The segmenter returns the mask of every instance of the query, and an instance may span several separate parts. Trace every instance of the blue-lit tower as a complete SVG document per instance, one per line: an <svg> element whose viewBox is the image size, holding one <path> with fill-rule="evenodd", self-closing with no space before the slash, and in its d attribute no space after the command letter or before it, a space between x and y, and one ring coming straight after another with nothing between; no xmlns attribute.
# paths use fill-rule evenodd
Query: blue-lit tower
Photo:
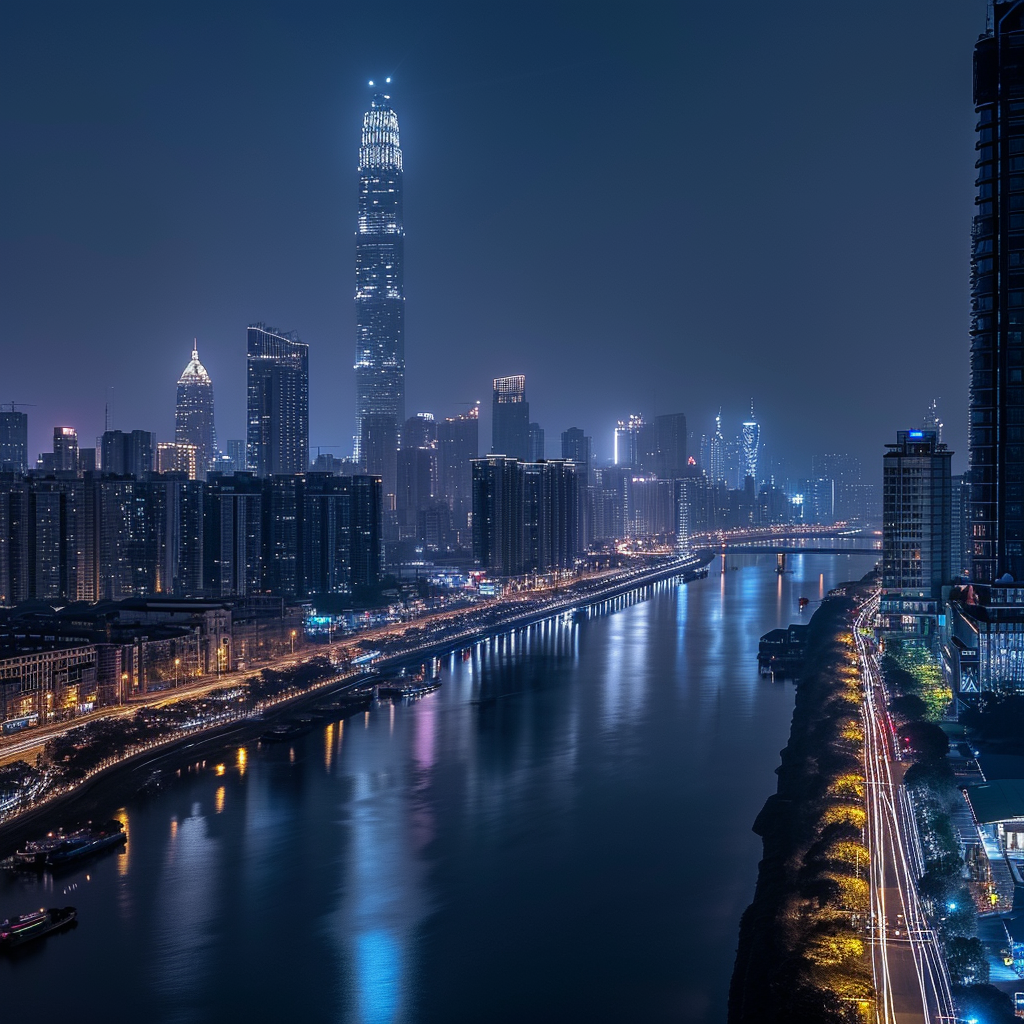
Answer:
<svg viewBox="0 0 1024 1024"><path fill-rule="evenodd" d="M754 416L753 400L751 400L751 410L749 419L742 424L741 439L741 470L744 478L753 478L756 484L757 479L760 433L760 426Z"/></svg>
<svg viewBox="0 0 1024 1024"><path fill-rule="evenodd" d="M384 477L384 494L395 492L396 454L405 417L404 285L403 170L398 121L389 96L382 91L374 93L369 109L364 115L359 155L358 216L355 253L357 333L355 364L357 421L356 456L370 473Z"/></svg>

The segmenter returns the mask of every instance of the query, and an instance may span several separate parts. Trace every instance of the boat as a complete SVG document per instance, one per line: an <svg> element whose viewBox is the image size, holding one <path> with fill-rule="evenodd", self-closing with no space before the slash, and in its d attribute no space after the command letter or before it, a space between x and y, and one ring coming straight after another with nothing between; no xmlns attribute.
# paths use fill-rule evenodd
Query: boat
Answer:
<svg viewBox="0 0 1024 1024"><path fill-rule="evenodd" d="M372 692L361 692L342 697L330 703L321 706L316 710L322 715L331 719L343 716L362 710L366 710L371 705L373 697Z"/></svg>
<svg viewBox="0 0 1024 1024"><path fill-rule="evenodd" d="M391 683L378 686L378 698L383 699L398 699L422 696L437 689L441 686L441 680L438 675L427 679L405 681L401 680Z"/></svg>
<svg viewBox="0 0 1024 1024"><path fill-rule="evenodd" d="M308 731L310 726L303 722L293 721L280 724L265 732L259 737L261 742L268 742L268 743L289 741L302 735Z"/></svg>
<svg viewBox="0 0 1024 1024"><path fill-rule="evenodd" d="M73 907L45 909L8 919L0 923L0 950L8 950L44 936L49 933L66 927L74 923L77 917L77 910Z"/></svg>
<svg viewBox="0 0 1024 1024"><path fill-rule="evenodd" d="M62 866L114 846L123 844L128 840L122 823L115 819L97 828L90 826L70 832L58 830L38 840L29 841L11 856L0 862L0 866L10 869L37 870Z"/></svg>
<svg viewBox="0 0 1024 1024"><path fill-rule="evenodd" d="M44 859L44 866L50 868L60 867L104 850L125 844L127 839L122 822L114 819L99 829L85 830L72 841L49 853Z"/></svg>

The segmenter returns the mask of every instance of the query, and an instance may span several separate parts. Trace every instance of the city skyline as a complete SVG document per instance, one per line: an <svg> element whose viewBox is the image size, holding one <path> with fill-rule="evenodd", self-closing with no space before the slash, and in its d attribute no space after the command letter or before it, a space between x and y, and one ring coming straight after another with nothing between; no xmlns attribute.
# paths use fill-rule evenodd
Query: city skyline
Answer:
<svg viewBox="0 0 1024 1024"><path fill-rule="evenodd" d="M722 403L726 420L741 418L752 392L775 451L784 450L805 461L813 454L793 406L802 405L810 417L828 410L820 446L824 451L852 448L865 465L894 430L918 424L918 410L939 395L948 439L960 469L966 452L966 389L961 386L959 369L967 369L962 341L966 333L966 252L956 255L963 248L961 214L972 187L972 170L962 155L974 122L961 85L970 78L970 63L961 46L965 31L973 37L984 13L980 3L978 11L946 6L930 12L933 51L922 60L923 87L936 97L905 137L871 140L859 166L873 169L859 194L840 166L829 162L827 170L839 173L834 183L846 198L836 217L854 219L853 205L861 214L870 203L868 222L851 236L865 241L892 212L877 168L910 167L915 141L930 119L941 119L941 134L929 142L950 159L931 160L913 173L925 172L923 191L932 197L927 215L935 224L907 234L921 239L918 254L923 261L929 249L942 253L941 272L948 287L931 290L927 304L923 300L924 273L903 280L898 315L887 280L867 274L867 252L862 241L851 246L834 270L850 279L844 287L871 297L879 318L821 332L814 322L791 322L778 305L760 303L775 271L760 259L754 294L741 300L728 324L711 325L695 296L708 288L705 269L693 262L701 249L688 241L700 227L707 182L694 177L703 166L702 148L683 147L683 139L703 124L701 110L719 85L729 96L728 62L714 45L704 57L691 51L696 38L710 39L699 14L688 13L683 45L693 66L683 74L668 71L665 62L644 60L605 37L601 23L583 35L581 60L609 61L613 72L588 86L586 75L563 74L552 60L556 43L570 31L570 21L565 15L555 19L551 44L533 44L526 54L526 66L534 69L524 89L509 89L500 76L512 64L512 38L472 61L461 80L473 85L465 90L441 76L442 59L414 54L401 66L376 43L345 72L316 61L329 45L335 47L347 14L327 18L323 43L314 46L308 70L273 102L307 106L301 125L291 130L274 120L304 156L274 170L245 167L236 189L221 176L201 178L204 197L183 222L190 226L191 248L199 251L196 275L183 280L172 273L173 299L163 293L164 265L179 243L163 217L148 234L140 222L119 245L139 250L148 280L126 304L119 302L120 292L108 285L88 285L90 294L85 302L76 282L68 282L43 314L28 316L33 290L22 285L41 257L39 227L51 232L57 268L65 265L71 248L88 243L83 232L93 229L88 213L57 208L64 221L44 218L39 203L51 195L26 183L24 204L10 223L10 238L27 240L24 270L14 266L9 277L13 337L19 341L1 400L35 404L30 417L30 462L45 446L52 423L74 423L84 439L100 434L105 388L114 387L115 424L119 429L145 428L169 440L173 410L172 385L181 368L177 354L192 336L199 336L206 366L218 384L219 436L241 437L244 417L240 338L246 324L260 318L294 327L311 347L311 444L344 456L351 447L354 383L350 357L353 320L348 286L352 251L344 241L355 228L351 198L357 184L351 155L359 142L359 126L369 98L366 82L389 67L394 73L392 86L403 117L403 148L414 154L415 176L407 182L406 217L417 224L407 254L407 289L411 304L408 409L431 409L439 418L462 411L485 396L490 378L504 370L501 351L511 345L523 354L515 367L530 376L533 416L547 431L548 455L557 455L556 437L571 424L581 425L594 440L595 456L605 459L615 420L636 408L648 418L683 408L697 437ZM609 287L613 278L632 287L631 271L614 260L604 266L587 253L600 247L579 241L590 237L576 218L592 210L596 198L615 196L609 189L621 170L615 153L626 143L626 110L634 110L641 95L649 103L636 116L653 124L670 105L683 119L679 141L671 143L681 178L672 196L668 222L676 227L681 247L673 250L681 261L678 283L651 306L660 320L645 312L634 328L623 330L622 309L608 296L629 290ZM549 256L571 271L568 291L560 291L561 313L548 281L549 255L541 252L534 270L508 262L525 254L526 237L536 237L536 222L527 214L531 196L543 189L544 174L519 160L496 160L533 136L550 151L561 169L574 152L568 143L553 139L541 116L541 99L555 83L579 111L580 142L601 156L578 169L582 203L578 213L568 211L570 231L561 233ZM865 351L865 365L882 348L906 368L914 357L938 343L945 369L926 369L913 394L889 393L869 400L859 388L866 387L866 367L855 366L840 382L812 351L845 352ZM148 139L150 131L163 123L169 130L168 145L182 148L172 153L171 167L200 158L213 167L213 141L182 122L184 108L159 92L159 101L134 107L116 122L118 131ZM65 110L72 123L83 112L57 85L31 103L18 92L7 100L30 168L37 148L31 144L46 120ZM776 231L782 224L760 214L750 221L751 207L741 204L735 215L747 217L754 253L771 238L802 254L817 243L813 224L791 212L782 237ZM846 13L844 25L868 59L883 60L907 15L903 12L885 12L891 31L880 38L866 36L879 8ZM466 203L454 207L440 186L453 155L475 153L487 167L486 180L465 179ZM236 260L230 239L240 215L284 241L279 253L253 245L251 256ZM48 396L32 381L41 371L37 353L54 346L75 385L53 382ZM762 381L750 381L754 366L764 363L751 357L755 340L761 351L773 342L801 367L790 374L768 365ZM626 339L644 340L651 361L666 370L656 383L640 383L641 365L624 356ZM808 149L796 143L791 152L772 151L770 184L778 184L793 167L806 165ZM57 144L84 162L86 176L98 171L100 157L77 138L58 133ZM844 100L855 125L862 125L871 105L889 102L884 82L859 101ZM767 96L789 87L782 61L769 67L758 63ZM601 320L598 324L580 306L582 273L592 273ZM764 28L755 11L744 9L745 24L734 26L738 47L753 49L755 28ZM843 289L828 283L815 303L815 318L843 303ZM860 424L856 418L866 402L885 400L885 422ZM201 80L203 91L228 99L235 91L221 73ZM772 41L783 47L808 39L806 26L790 44L779 38L794 25L784 11L772 31ZM132 195L136 208L148 209L161 172L157 171ZM128 212L121 198L105 193L102 203L118 223ZM292 41L307 40L317 19L311 16L292 25ZM564 395L563 383L570 366L583 371L581 386ZM653 226L645 222L637 228L667 262L670 255L652 235ZM729 374L715 367L723 346L740 357L729 361ZM827 159L846 151L844 138L832 134ZM220 210L197 223L194 218L214 196ZM98 102L113 86L103 79L90 85ZM493 242L480 233L484 215L494 217ZM424 28L411 11L399 34ZM799 301L795 283L788 281L778 294ZM613 253L619 224L613 215L607 240ZM902 215L925 218L924 206L912 204ZM171 192L171 210L194 193ZM918 309L916 325L906 324L904 306ZM168 70L158 61L151 72L157 85ZM99 316L97 301L116 309L115 317ZM258 17L246 31L258 34L269 29ZM103 343L97 346L93 322L103 322ZM485 400L481 428L489 436L489 410ZM100 264L122 258L113 253L99 252ZM319 206L321 225L313 224L311 204ZM599 356L585 364L579 359L585 349ZM599 128L598 113L610 110L614 114ZM71 337L82 340L88 356L71 345ZM244 106L237 121L239 127L252 116ZM229 68L238 55L230 46L225 55ZM677 398L667 386L675 378L682 393ZM399 38L388 43L393 51L410 40ZM854 74L855 66L840 62L842 74ZM706 75L695 92L691 89L700 71ZM764 335L765 317L778 324ZM55 53L62 54L63 36L54 41ZM720 147L722 140L712 134L707 144ZM439 44L438 55L447 55L450 44ZM239 240L253 237L249 229L239 232ZM755 313L760 327L754 332L750 318ZM494 67L484 67L485 55L494 59ZM628 31L638 33L646 26L642 22ZM199 157L184 156L197 145ZM455 305L453 287L463 297ZM110 246L101 232L101 248ZM897 147L883 153L883 144ZM777 333L785 322L786 336ZM208 262L216 254L216 269Z"/></svg>

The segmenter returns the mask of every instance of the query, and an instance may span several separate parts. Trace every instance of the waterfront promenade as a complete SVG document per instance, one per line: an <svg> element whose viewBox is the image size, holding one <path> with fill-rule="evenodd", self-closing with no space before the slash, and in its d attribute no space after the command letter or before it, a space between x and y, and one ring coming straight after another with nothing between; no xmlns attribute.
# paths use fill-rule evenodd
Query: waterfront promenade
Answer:
<svg viewBox="0 0 1024 1024"><path fill-rule="evenodd" d="M708 552L682 558L668 558L651 565L589 577L543 593L497 600L455 612L439 613L345 638L336 643L308 648L300 656L289 656L261 667L281 668L315 657L337 658L351 650L352 640L382 647L375 666L378 672L389 672L476 642L490 634L518 628L578 606L605 601L619 594L674 577L692 577L702 571L714 557ZM356 687L368 678L364 668L350 666L337 674L300 690L244 708L214 713L205 721L191 723L165 738L129 748L107 759L73 784L54 785L29 801L0 815L0 838L29 821L35 823L82 790L121 767L136 766L141 759L170 753L185 743L191 747L205 738L238 729L249 723L262 723L271 714L281 714L306 701ZM11 737L0 748L0 763L33 759L43 752L46 742L89 721L131 716L141 709L165 707L223 689L243 685L251 670L224 675L192 687L153 695L148 699L38 730L31 735ZM417 639L409 643L404 637L413 630Z"/></svg>

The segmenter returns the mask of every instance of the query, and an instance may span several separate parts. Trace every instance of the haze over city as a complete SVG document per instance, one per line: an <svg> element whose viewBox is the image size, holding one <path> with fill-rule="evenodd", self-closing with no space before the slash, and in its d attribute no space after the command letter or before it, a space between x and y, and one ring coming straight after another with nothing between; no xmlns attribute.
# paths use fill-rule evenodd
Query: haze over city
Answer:
<svg viewBox="0 0 1024 1024"><path fill-rule="evenodd" d="M0 376L0 1020L191 1024L294 1019L315 1024L454 1024L585 1021L589 1024L1012 1024L1024 1017L1024 0L886 4L426 4L9 4L1 9L0 130L8 144L0 176L0 299L6 317Z"/></svg>
<svg viewBox="0 0 1024 1024"><path fill-rule="evenodd" d="M925 19L916 5L644 5L628 12L570 5L521 7L508 14L459 5L390 4L386 12L341 4L151 7L20 4L4 12L9 49L0 114L13 158L5 167L2 286L7 338L0 400L32 403L30 455L49 449L51 424L74 424L84 438L100 434L111 387L115 426L172 437L173 387L195 338L217 388L219 436L243 436L245 325L258 320L297 333L310 347L310 443L341 454L352 446L354 151L371 78L391 75L405 151L408 410L450 415L481 398L486 438L490 377L525 372L534 413L552 440L571 423L593 435L597 457L609 459L615 419L685 410L693 437L710 430L717 408L737 427L754 396L768 452L790 476L804 474L818 451L851 451L869 467L895 428L917 425L935 396L959 465L966 451L967 232L972 192L969 46L985 11L980 3L930 5Z"/></svg>

